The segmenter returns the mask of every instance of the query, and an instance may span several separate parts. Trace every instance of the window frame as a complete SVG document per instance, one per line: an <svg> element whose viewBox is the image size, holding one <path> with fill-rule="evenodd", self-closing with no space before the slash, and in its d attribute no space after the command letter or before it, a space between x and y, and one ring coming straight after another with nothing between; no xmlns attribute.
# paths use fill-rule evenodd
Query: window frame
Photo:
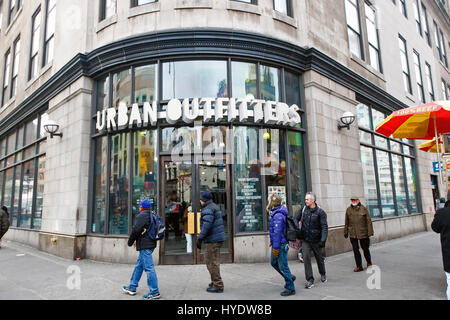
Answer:
<svg viewBox="0 0 450 320"><path fill-rule="evenodd" d="M57 0L55 0L55 5L51 8L49 8L49 2L52 0L46 0L46 9L44 31L43 46L42 59L42 63L41 67L43 67L50 63L50 60L48 60L48 54L49 50L48 46L51 41L55 41L54 40L56 29L56 12L54 13L55 15L55 29L50 37L47 39L48 26L49 16L52 12L50 11L56 10Z"/></svg>
<svg viewBox="0 0 450 320"><path fill-rule="evenodd" d="M40 48L39 48L41 40L40 38L42 17L39 18L41 18L39 22L39 31L37 35L39 38L37 42L38 47L36 51L36 54L33 55L33 44L35 39L34 37L36 36L35 29L35 25L37 16L41 14L41 7L40 4L38 8L37 8L32 16L31 31L30 54L28 72L28 80L30 80L36 76L36 74L32 74L33 70L33 59L36 58L35 65L36 63L36 69L39 70L38 65L39 67L39 54Z"/></svg>
<svg viewBox="0 0 450 320"><path fill-rule="evenodd" d="M365 6L364 9L365 21L366 25L367 41L369 64L376 70L381 73L383 73L382 61L381 57L380 38L378 30L377 19L377 11L375 7L368 1L367 0L363 2ZM368 30L368 25L367 21L369 20L371 22L368 18L366 11L366 6L367 6L373 11L375 19L374 23L377 41L377 47L376 47L369 41ZM373 48L377 53L377 60L379 68L378 70L372 66L372 64L370 52L370 48Z"/></svg>
<svg viewBox="0 0 450 320"><path fill-rule="evenodd" d="M416 74L416 84L418 88L418 90L419 98L421 97L421 99L419 99L422 103L425 103L426 98L425 100L424 86L422 72L421 68L420 55L416 50L413 50L413 53L416 58L417 56L417 60L418 64L417 65L414 59L414 63L415 67L417 66L419 73L419 75ZM420 82L419 84L419 80L420 78Z"/></svg>
<svg viewBox="0 0 450 320"><path fill-rule="evenodd" d="M416 26L421 37L423 37L423 31L421 17L421 13L419 4L419 0L413 0L412 5L413 3L414 9L414 11Z"/></svg>
<svg viewBox="0 0 450 320"><path fill-rule="evenodd" d="M11 70L10 89L10 99L14 97L17 91L17 86L18 82L17 79L19 74L19 70L17 70L17 74L14 73L16 63L18 64L17 69L19 69L20 59L20 49L21 43L20 34L14 41L13 45L12 60L11 66L12 66ZM17 45L19 47L19 51L17 54Z"/></svg>
<svg viewBox="0 0 450 320"><path fill-rule="evenodd" d="M293 18L293 9L292 0L281 0L286 2L286 13L276 10L275 7L276 0L273 0L273 10L281 14L284 14L292 18ZM252 0L253 3L254 0Z"/></svg>
<svg viewBox="0 0 450 320"><path fill-rule="evenodd" d="M407 9L406 5L406 1L404 0L399 0L399 6L400 12L404 17L408 19Z"/></svg>
<svg viewBox="0 0 450 320"><path fill-rule="evenodd" d="M429 96L430 94L431 101L434 101L435 99L435 95L433 79L432 74L431 65L427 62L425 60L425 66L427 78L427 86L429 87L428 90ZM427 74L427 69L429 73L429 75L427 75Z"/></svg>
<svg viewBox="0 0 450 320"><path fill-rule="evenodd" d="M140 0L130 0L130 6L131 8L141 6L150 4L158 2L158 0L154 0L148 3L143 4L139 5L138 2Z"/></svg>
<svg viewBox="0 0 450 320"><path fill-rule="evenodd" d="M399 34L398 35L398 39L399 39L403 42L404 48L404 53L406 61L407 67L407 72L406 74L402 67L402 74L407 76L408 80L407 86L408 84L408 89L407 93L412 95L412 89L411 76L411 72L409 62L408 54L407 43L405 39ZM402 48L398 48L400 49L400 54L402 54ZM404 82L404 77L403 80Z"/></svg>
<svg viewBox="0 0 450 320"><path fill-rule="evenodd" d="M107 0L100 0L99 5L100 6L99 11L99 19L98 21L100 22L110 17L109 15L107 18L106 13L106 1L109 1ZM115 1L115 13L117 13L117 0L113 0ZM133 1L135 0L130 0Z"/></svg>
<svg viewBox="0 0 450 320"><path fill-rule="evenodd" d="M355 0L356 4L356 9L358 16L357 18L359 26L359 32L355 30L348 23L348 19L346 15L347 34L350 53L354 55L355 54L351 51L350 42L350 37L348 36L349 30L354 33L358 35L360 52L360 56L358 58L364 61L365 59L365 53L363 40L362 33L362 26L361 19L360 4L359 0ZM354 7L355 5L350 1L352 0L344 0L346 6L348 2L348 4ZM344 10L346 10L345 8L344 6Z"/></svg>
<svg viewBox="0 0 450 320"><path fill-rule="evenodd" d="M4 106L10 99L10 97L8 97L8 92L10 87L11 63L11 56L12 52L11 51L11 46L6 52L4 56L3 80L2 87L2 95L1 106Z"/></svg>
<svg viewBox="0 0 450 320"><path fill-rule="evenodd" d="M429 25L428 18L427 9L422 0L421 4L421 8L422 16L424 19L423 23L425 28L423 28L427 40L427 44L431 47L432 46L431 42L431 38Z"/></svg>

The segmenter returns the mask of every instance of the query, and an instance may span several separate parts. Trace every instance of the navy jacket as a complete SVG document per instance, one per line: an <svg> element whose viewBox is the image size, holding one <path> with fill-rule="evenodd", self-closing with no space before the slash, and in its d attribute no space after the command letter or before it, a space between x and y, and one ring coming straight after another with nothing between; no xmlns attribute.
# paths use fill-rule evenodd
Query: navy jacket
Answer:
<svg viewBox="0 0 450 320"><path fill-rule="evenodd" d="M440 234L441 243L443 259L444 267L445 272L450 273L450 206L448 207L437 210L431 225L432 230Z"/></svg>
<svg viewBox="0 0 450 320"><path fill-rule="evenodd" d="M328 232L327 217L325 211L316 205L316 206L313 210L306 206L303 214L302 212L304 208L300 208L297 212L294 218L295 223L298 225L298 223L302 218L302 227L301 231L304 237L304 240L311 243L325 242L327 238Z"/></svg>
<svg viewBox="0 0 450 320"><path fill-rule="evenodd" d="M285 236L286 232L286 219L288 212L285 206L279 206L272 209L271 214L271 218L269 222L269 226L270 240L273 249L279 249L281 244L288 243Z"/></svg>
<svg viewBox="0 0 450 320"><path fill-rule="evenodd" d="M128 240L128 246L132 246L135 240L136 242L136 249L137 251L150 249L154 249L156 246L156 241L151 239L147 232L150 222L150 210L145 210L136 216L136 217L134 226Z"/></svg>
<svg viewBox="0 0 450 320"><path fill-rule="evenodd" d="M206 206L202 209L200 222L201 232L199 236L198 235L198 240L202 241L206 243L211 243L224 242L226 239L222 217L222 214L217 205L210 200L206 202Z"/></svg>

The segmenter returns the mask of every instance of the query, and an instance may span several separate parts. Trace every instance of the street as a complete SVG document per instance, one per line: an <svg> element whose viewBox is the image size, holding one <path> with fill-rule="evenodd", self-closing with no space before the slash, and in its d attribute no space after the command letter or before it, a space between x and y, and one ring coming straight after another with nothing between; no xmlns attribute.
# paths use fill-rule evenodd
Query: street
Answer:
<svg viewBox="0 0 450 320"><path fill-rule="evenodd" d="M304 289L304 265L297 261L289 261L291 272L297 276L296 284L296 295L285 298L280 296L284 283L279 274L272 269L269 262L257 264L226 264L221 266L221 273L226 288L223 294L212 294L205 291L210 280L206 265L156 266L160 291L163 299L204 300L208 299L247 300L312 300L369 299L369 300L422 299L428 300L445 299L446 282L443 267L439 235L431 232L423 232L370 246L372 255L375 273L360 272L354 273L354 258L351 252L329 257L326 263L328 282L321 283L316 264L313 264L315 287L311 289ZM133 297L122 293L121 287L128 284L134 265L104 263L87 260L73 261L50 255L33 248L9 241L3 241L3 246L0 250L0 300L11 299L48 299L52 300L67 299L107 300L112 299L140 300L148 291L145 272L141 280L137 295Z"/></svg>

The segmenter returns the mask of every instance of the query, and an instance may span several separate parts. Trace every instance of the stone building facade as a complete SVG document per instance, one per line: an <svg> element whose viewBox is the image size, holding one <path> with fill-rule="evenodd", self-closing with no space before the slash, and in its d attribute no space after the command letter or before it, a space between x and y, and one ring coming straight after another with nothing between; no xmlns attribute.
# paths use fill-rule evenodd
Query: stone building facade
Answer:
<svg viewBox="0 0 450 320"><path fill-rule="evenodd" d="M428 229L435 209L433 197L447 194L447 184L433 173L432 163L437 156L419 151L415 141L385 139L373 133L376 125L394 110L435 100L450 99L450 77L448 65L450 31L449 5L446 1L354 0L322 1L298 0L249 0L81 1L36 0L24 1L0 0L0 79L2 104L0 114L0 203L11 208L12 225L5 239L21 242L66 258L80 257L113 262L132 262L137 254L125 244L137 209L136 205L143 196L152 198L157 212L163 216L169 230L168 239L160 243L158 261L162 264L202 262L194 253L195 231L187 230L191 223L195 229L199 190L209 189L223 210L228 232L223 257L228 262L255 262L269 259L266 200L270 191L282 194L291 213L300 209L305 191L313 191L328 216L329 234L326 249L328 255L350 250L351 246L343 237L344 212L352 195L358 195L370 209L375 229L374 242L382 241ZM200 124L167 121L171 101L194 105L195 98L214 98L214 111L220 97L229 104L234 99L248 99L254 123L226 119L221 122L208 122L200 116ZM154 100L161 119L147 126L134 125L102 131L96 127L103 110L113 108L118 111L122 102L130 113L134 103L140 111ZM232 133L222 136L228 152L215 145L215 159L203 158L196 163L196 152L191 150L187 161L177 162L170 158L173 147L186 138L195 139L195 129ZM277 112L269 106L281 108L294 106L300 121L291 125L280 120L265 121ZM63 136L50 138L43 129L49 118L57 123ZM344 112L352 112L357 118L348 129L337 129ZM269 113L256 122L257 99L268 103ZM253 172L262 167L275 168L264 175ZM249 158L254 146L257 150L254 160Z"/></svg>

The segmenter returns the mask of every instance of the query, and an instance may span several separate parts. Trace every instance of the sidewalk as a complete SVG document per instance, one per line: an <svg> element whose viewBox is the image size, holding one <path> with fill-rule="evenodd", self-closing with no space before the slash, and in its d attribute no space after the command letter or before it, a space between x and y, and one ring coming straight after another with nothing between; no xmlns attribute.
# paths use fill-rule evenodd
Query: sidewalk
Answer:
<svg viewBox="0 0 450 320"><path fill-rule="evenodd" d="M205 265L171 266L156 266L162 299L187 299L265 300L358 299L445 299L446 281L443 267L439 235L429 232L425 232L373 245L371 249L374 264L381 268L381 289L368 289L366 282L372 275L365 272L353 273L354 261L352 252L329 257L326 264L328 283L322 284L315 263L313 269L316 280L314 289L304 289L304 265L296 261L289 261L291 272L297 276L296 285L297 295L285 298L280 296L284 283L280 275L273 270L269 262L264 264L227 264L220 267L226 291L222 294L209 294L205 290L209 282L209 275ZM9 299L85 299L89 300L104 299L140 300L148 291L145 272L141 280L137 295L133 297L121 293L121 285L128 285L134 265L104 263L87 260L77 261L66 260L17 243L4 241L0 254L0 300ZM71 276L67 271L70 266L80 267L81 273L80 289L70 290L66 285Z"/></svg>

